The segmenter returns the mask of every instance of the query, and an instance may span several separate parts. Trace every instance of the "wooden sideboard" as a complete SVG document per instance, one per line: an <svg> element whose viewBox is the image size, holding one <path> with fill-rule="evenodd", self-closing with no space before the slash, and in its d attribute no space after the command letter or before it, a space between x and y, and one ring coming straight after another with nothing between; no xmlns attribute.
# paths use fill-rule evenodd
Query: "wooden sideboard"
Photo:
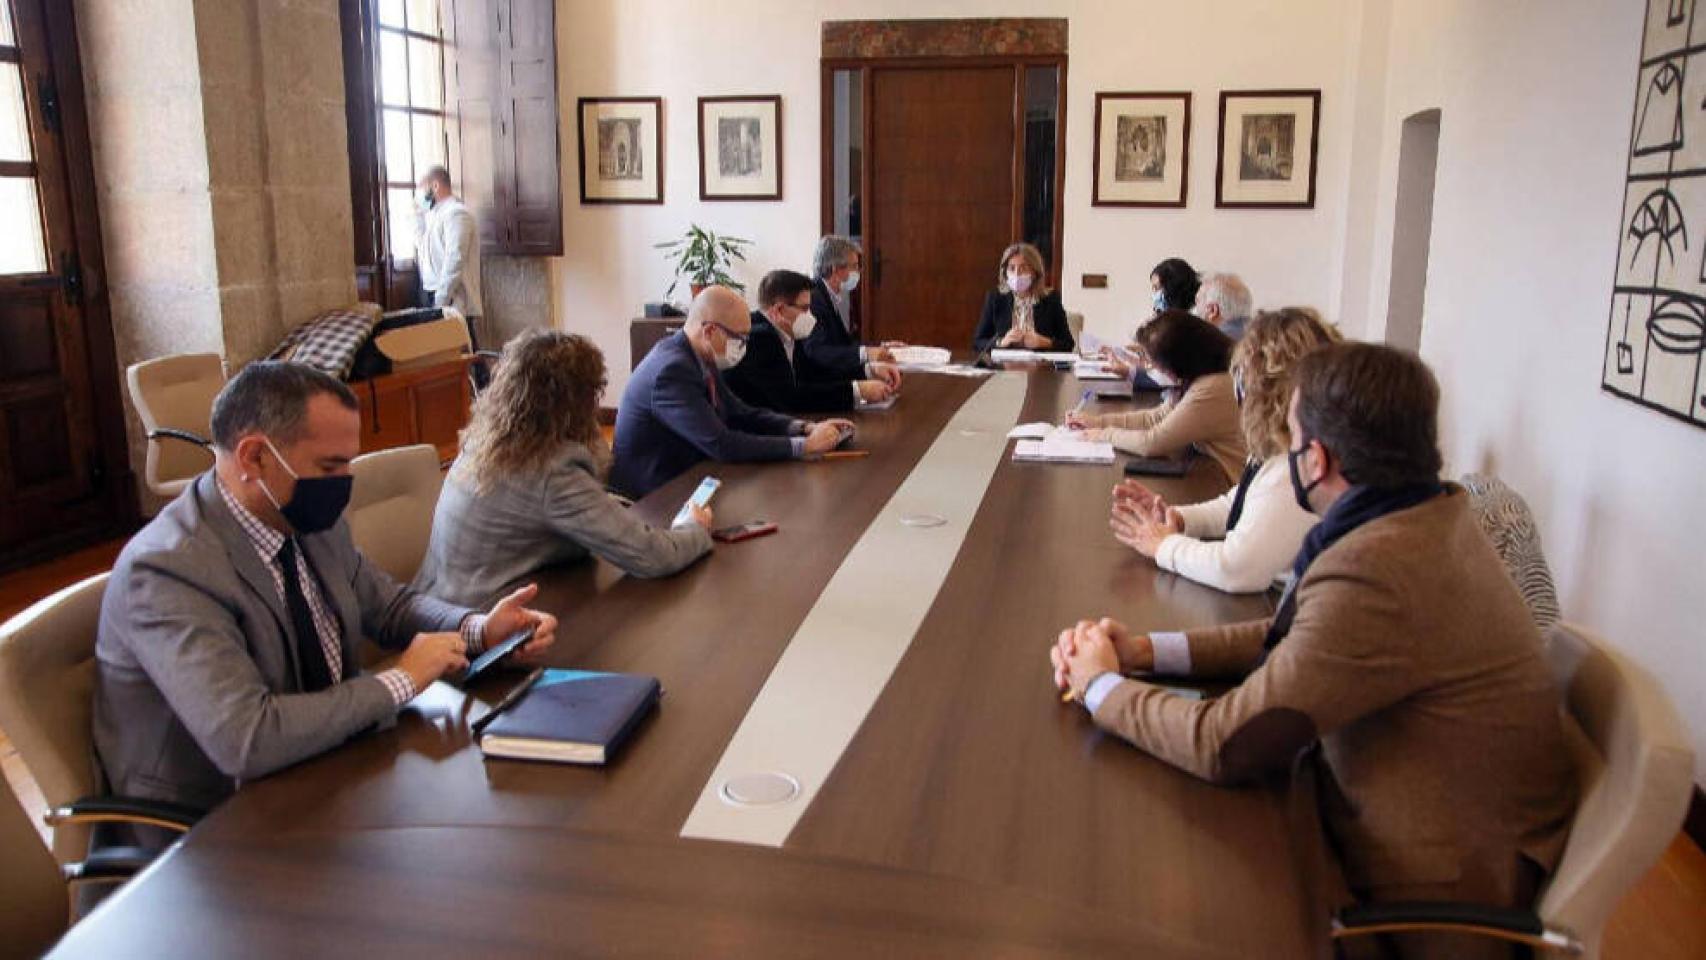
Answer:
<svg viewBox="0 0 1706 960"><path fill-rule="evenodd" d="M457 456L459 431L468 423L473 396L468 372L473 357L464 357L397 372L349 384L361 403L361 453L427 442L437 448L441 460L447 463Z"/></svg>
<svg viewBox="0 0 1706 960"><path fill-rule="evenodd" d="M686 324L686 316L662 318L637 318L632 320L630 326L630 370L635 369L657 343L681 329Z"/></svg>

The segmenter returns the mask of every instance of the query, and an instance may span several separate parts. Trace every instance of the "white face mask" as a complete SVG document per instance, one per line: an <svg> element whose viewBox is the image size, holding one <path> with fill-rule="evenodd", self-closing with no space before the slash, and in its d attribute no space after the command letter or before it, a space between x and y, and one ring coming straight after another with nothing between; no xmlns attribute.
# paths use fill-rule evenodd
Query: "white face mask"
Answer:
<svg viewBox="0 0 1706 960"><path fill-rule="evenodd" d="M1006 276L1008 286L1014 293L1023 294L1028 292L1032 284L1032 278L1029 274L1009 272Z"/></svg>
<svg viewBox="0 0 1706 960"><path fill-rule="evenodd" d="M802 341L810 337L815 330L817 321L816 316L807 309L797 314L792 321L791 334L796 341Z"/></svg>
<svg viewBox="0 0 1706 960"><path fill-rule="evenodd" d="M1152 298L1153 306L1156 312L1164 311L1167 307L1165 292L1159 289L1154 291Z"/></svg>
<svg viewBox="0 0 1706 960"><path fill-rule="evenodd" d="M721 354L716 358L715 363L719 370L727 371L738 365L744 357L746 349L746 344L725 334L727 338L725 346Z"/></svg>
<svg viewBox="0 0 1706 960"><path fill-rule="evenodd" d="M856 270L849 273L847 277L842 283L841 288L841 293L849 293L858 287L861 274Z"/></svg>

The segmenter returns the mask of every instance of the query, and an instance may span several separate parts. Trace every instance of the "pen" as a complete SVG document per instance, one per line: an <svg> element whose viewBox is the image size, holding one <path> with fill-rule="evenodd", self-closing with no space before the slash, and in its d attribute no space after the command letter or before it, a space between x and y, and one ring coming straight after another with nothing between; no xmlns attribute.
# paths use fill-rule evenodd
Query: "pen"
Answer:
<svg viewBox="0 0 1706 960"><path fill-rule="evenodd" d="M828 460L839 459L850 459L864 457L870 454L870 450L847 450L845 451L833 451L827 452L822 455L822 459Z"/></svg>
<svg viewBox="0 0 1706 960"><path fill-rule="evenodd" d="M531 672L490 710L471 725L471 731L476 738L482 735L485 727L499 715L514 705L545 673L545 667L538 667Z"/></svg>
<svg viewBox="0 0 1706 960"><path fill-rule="evenodd" d="M1094 395L1094 390L1085 388L1077 405L1074 409L1074 412L1082 412Z"/></svg>

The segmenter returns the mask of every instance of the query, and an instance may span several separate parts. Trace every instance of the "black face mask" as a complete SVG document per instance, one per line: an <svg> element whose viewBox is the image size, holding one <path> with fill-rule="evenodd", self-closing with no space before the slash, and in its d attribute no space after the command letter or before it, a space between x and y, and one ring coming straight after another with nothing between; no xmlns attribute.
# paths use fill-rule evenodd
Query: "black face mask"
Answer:
<svg viewBox="0 0 1706 960"><path fill-rule="evenodd" d="M1290 480L1296 502L1301 509L1308 513L1314 512L1308 501L1308 496L1320 483L1323 478L1319 478L1307 485L1302 484L1298 463L1300 456L1307 451L1310 443L1306 440L1301 447L1294 450L1288 450L1287 456Z"/></svg>
<svg viewBox="0 0 1706 960"><path fill-rule="evenodd" d="M260 481L264 493L297 534L313 534L325 531L335 525L350 501L353 487L353 477L348 475L304 478L297 475L268 438L262 437L269 449L284 468L295 480L294 490L288 502L280 505L264 481Z"/></svg>

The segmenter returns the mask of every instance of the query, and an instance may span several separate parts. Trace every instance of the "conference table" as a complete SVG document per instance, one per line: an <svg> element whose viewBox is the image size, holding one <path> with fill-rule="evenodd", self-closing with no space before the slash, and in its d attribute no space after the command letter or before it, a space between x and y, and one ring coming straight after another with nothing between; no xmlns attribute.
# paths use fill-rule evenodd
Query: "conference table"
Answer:
<svg viewBox="0 0 1706 960"><path fill-rule="evenodd" d="M466 692L437 683L386 728L242 788L172 850L71 931L53 956L814 956L1302 956L1318 949L1325 929L1301 878L1320 841L1295 827L1296 807L1284 776L1236 789L1199 782L1097 730L1080 706L1064 703L1050 681L1047 650L1060 629L1084 617L1112 616L1138 629L1185 628L1266 616L1269 597L1227 595L1161 571L1110 536L1106 509L1120 466L1013 462L1005 439L963 419L979 391L1018 390L1016 422L1058 421L1081 394L1073 374L1045 366L1011 368L988 379L914 373L893 409L856 415L863 458L775 464L701 464L633 507L662 525L707 473L725 481L714 504L719 525L761 518L780 524L776 535L725 546L675 578L642 581L591 561L541 572L538 605L561 618L550 665L657 675L666 691L660 706L607 767L484 759L468 728L519 679L518 671L482 680ZM955 443L1003 447L986 479L965 480L965 521L916 534L963 538L939 582L926 585L915 632L898 638L891 669L864 677L853 649L845 682L872 684L866 705L773 842L732 842L689 835L721 762L765 708L809 742L818 719L812 698L774 699L785 661L816 624L847 627L906 603L879 591L827 612L824 598L848 586L841 569L892 541L896 506L915 471L960 469ZM1149 481L1172 502L1192 502L1225 487L1205 457L1184 478ZM841 672L818 673L818 696L837 699Z"/></svg>

